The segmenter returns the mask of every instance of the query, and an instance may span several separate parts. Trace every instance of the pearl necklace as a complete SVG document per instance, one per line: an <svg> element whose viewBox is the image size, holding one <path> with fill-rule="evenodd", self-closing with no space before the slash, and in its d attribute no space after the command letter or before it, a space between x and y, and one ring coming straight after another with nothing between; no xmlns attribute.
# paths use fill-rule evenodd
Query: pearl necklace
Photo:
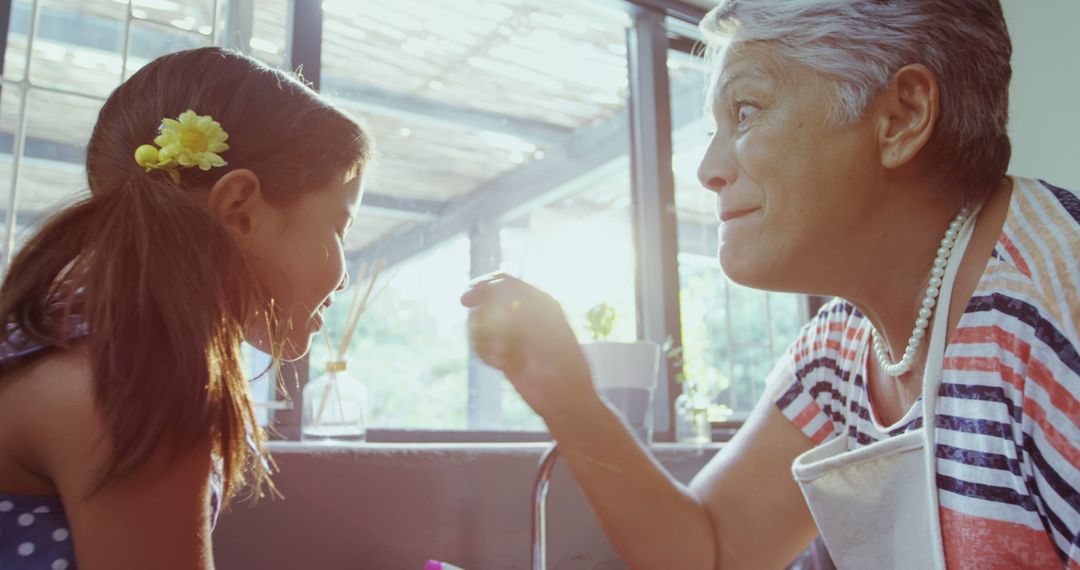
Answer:
<svg viewBox="0 0 1080 570"><path fill-rule="evenodd" d="M969 214L969 209L965 206L950 224L941 243L933 263L931 274L911 336L901 359L895 363L890 361L890 354L875 326L871 325L874 349L883 371L890 376L900 376L909 371L913 363L914 357L925 335L941 287L946 266L956 239Z"/></svg>

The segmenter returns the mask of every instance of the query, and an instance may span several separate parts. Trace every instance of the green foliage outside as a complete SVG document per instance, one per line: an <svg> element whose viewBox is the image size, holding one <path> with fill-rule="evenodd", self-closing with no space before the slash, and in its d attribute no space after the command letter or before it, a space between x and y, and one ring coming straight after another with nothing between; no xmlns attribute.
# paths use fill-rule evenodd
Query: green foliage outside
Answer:
<svg viewBox="0 0 1080 570"><path fill-rule="evenodd" d="M715 403L729 407L736 417L749 412L763 392L767 375L783 353L794 340L804 320L798 295L787 293L769 293L744 287L729 281L717 265L706 264L684 264L680 267L681 287L681 315L683 330L683 346L682 355L685 381L706 392Z"/></svg>
<svg viewBox="0 0 1080 570"><path fill-rule="evenodd" d="M605 340L610 336L616 316L616 311L614 307L606 303L601 303L592 307L588 312L586 316L586 327L590 332L594 341L601 341Z"/></svg>

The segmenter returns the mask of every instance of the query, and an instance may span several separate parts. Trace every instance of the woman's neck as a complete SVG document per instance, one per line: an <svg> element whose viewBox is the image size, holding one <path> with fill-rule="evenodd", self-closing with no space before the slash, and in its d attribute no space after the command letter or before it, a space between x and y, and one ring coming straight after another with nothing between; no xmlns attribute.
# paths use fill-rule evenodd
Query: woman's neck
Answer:
<svg viewBox="0 0 1080 570"><path fill-rule="evenodd" d="M961 207L955 196L929 190L924 192L910 192L912 198L882 209L891 213L878 220L880 227L876 241L869 242L862 256L862 271L858 274L851 291L843 296L855 304L870 320L888 348L894 362L902 356L913 331L929 281L932 265L946 231ZM1011 182L1007 179L988 196L982 209L977 213L976 228L966 252L954 249L952 255L964 255L954 287L940 292L939 303L944 296L950 296L950 320L947 330L951 331L975 289L1004 222L1011 193ZM930 333L929 326L915 360L917 366L923 362Z"/></svg>

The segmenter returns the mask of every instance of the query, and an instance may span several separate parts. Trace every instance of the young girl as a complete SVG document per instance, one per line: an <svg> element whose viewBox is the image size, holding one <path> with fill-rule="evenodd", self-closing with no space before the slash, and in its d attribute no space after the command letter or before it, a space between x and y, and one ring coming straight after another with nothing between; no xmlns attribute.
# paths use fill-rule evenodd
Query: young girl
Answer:
<svg viewBox="0 0 1080 570"><path fill-rule="evenodd" d="M0 321L7 326L0 351L0 568L100 569L149 568L205 569L213 567L209 533L219 507L246 484L257 491L270 482L264 433L257 427L239 354L244 339L280 360L302 357L336 291L347 285L342 243L360 199L362 174L372 154L371 141L361 128L292 76L234 52L205 48L161 56L120 86L104 104L86 150L89 196L52 216L14 258L0 292Z"/></svg>

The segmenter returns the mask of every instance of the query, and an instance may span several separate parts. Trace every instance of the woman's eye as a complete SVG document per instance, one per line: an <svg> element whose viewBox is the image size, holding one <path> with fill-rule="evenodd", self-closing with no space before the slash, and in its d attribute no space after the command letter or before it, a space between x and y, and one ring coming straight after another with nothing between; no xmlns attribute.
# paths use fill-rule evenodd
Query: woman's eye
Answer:
<svg viewBox="0 0 1080 570"><path fill-rule="evenodd" d="M756 106L747 102L738 102L735 104L736 118L739 125L743 126L746 121L750 119L753 114L758 110Z"/></svg>

